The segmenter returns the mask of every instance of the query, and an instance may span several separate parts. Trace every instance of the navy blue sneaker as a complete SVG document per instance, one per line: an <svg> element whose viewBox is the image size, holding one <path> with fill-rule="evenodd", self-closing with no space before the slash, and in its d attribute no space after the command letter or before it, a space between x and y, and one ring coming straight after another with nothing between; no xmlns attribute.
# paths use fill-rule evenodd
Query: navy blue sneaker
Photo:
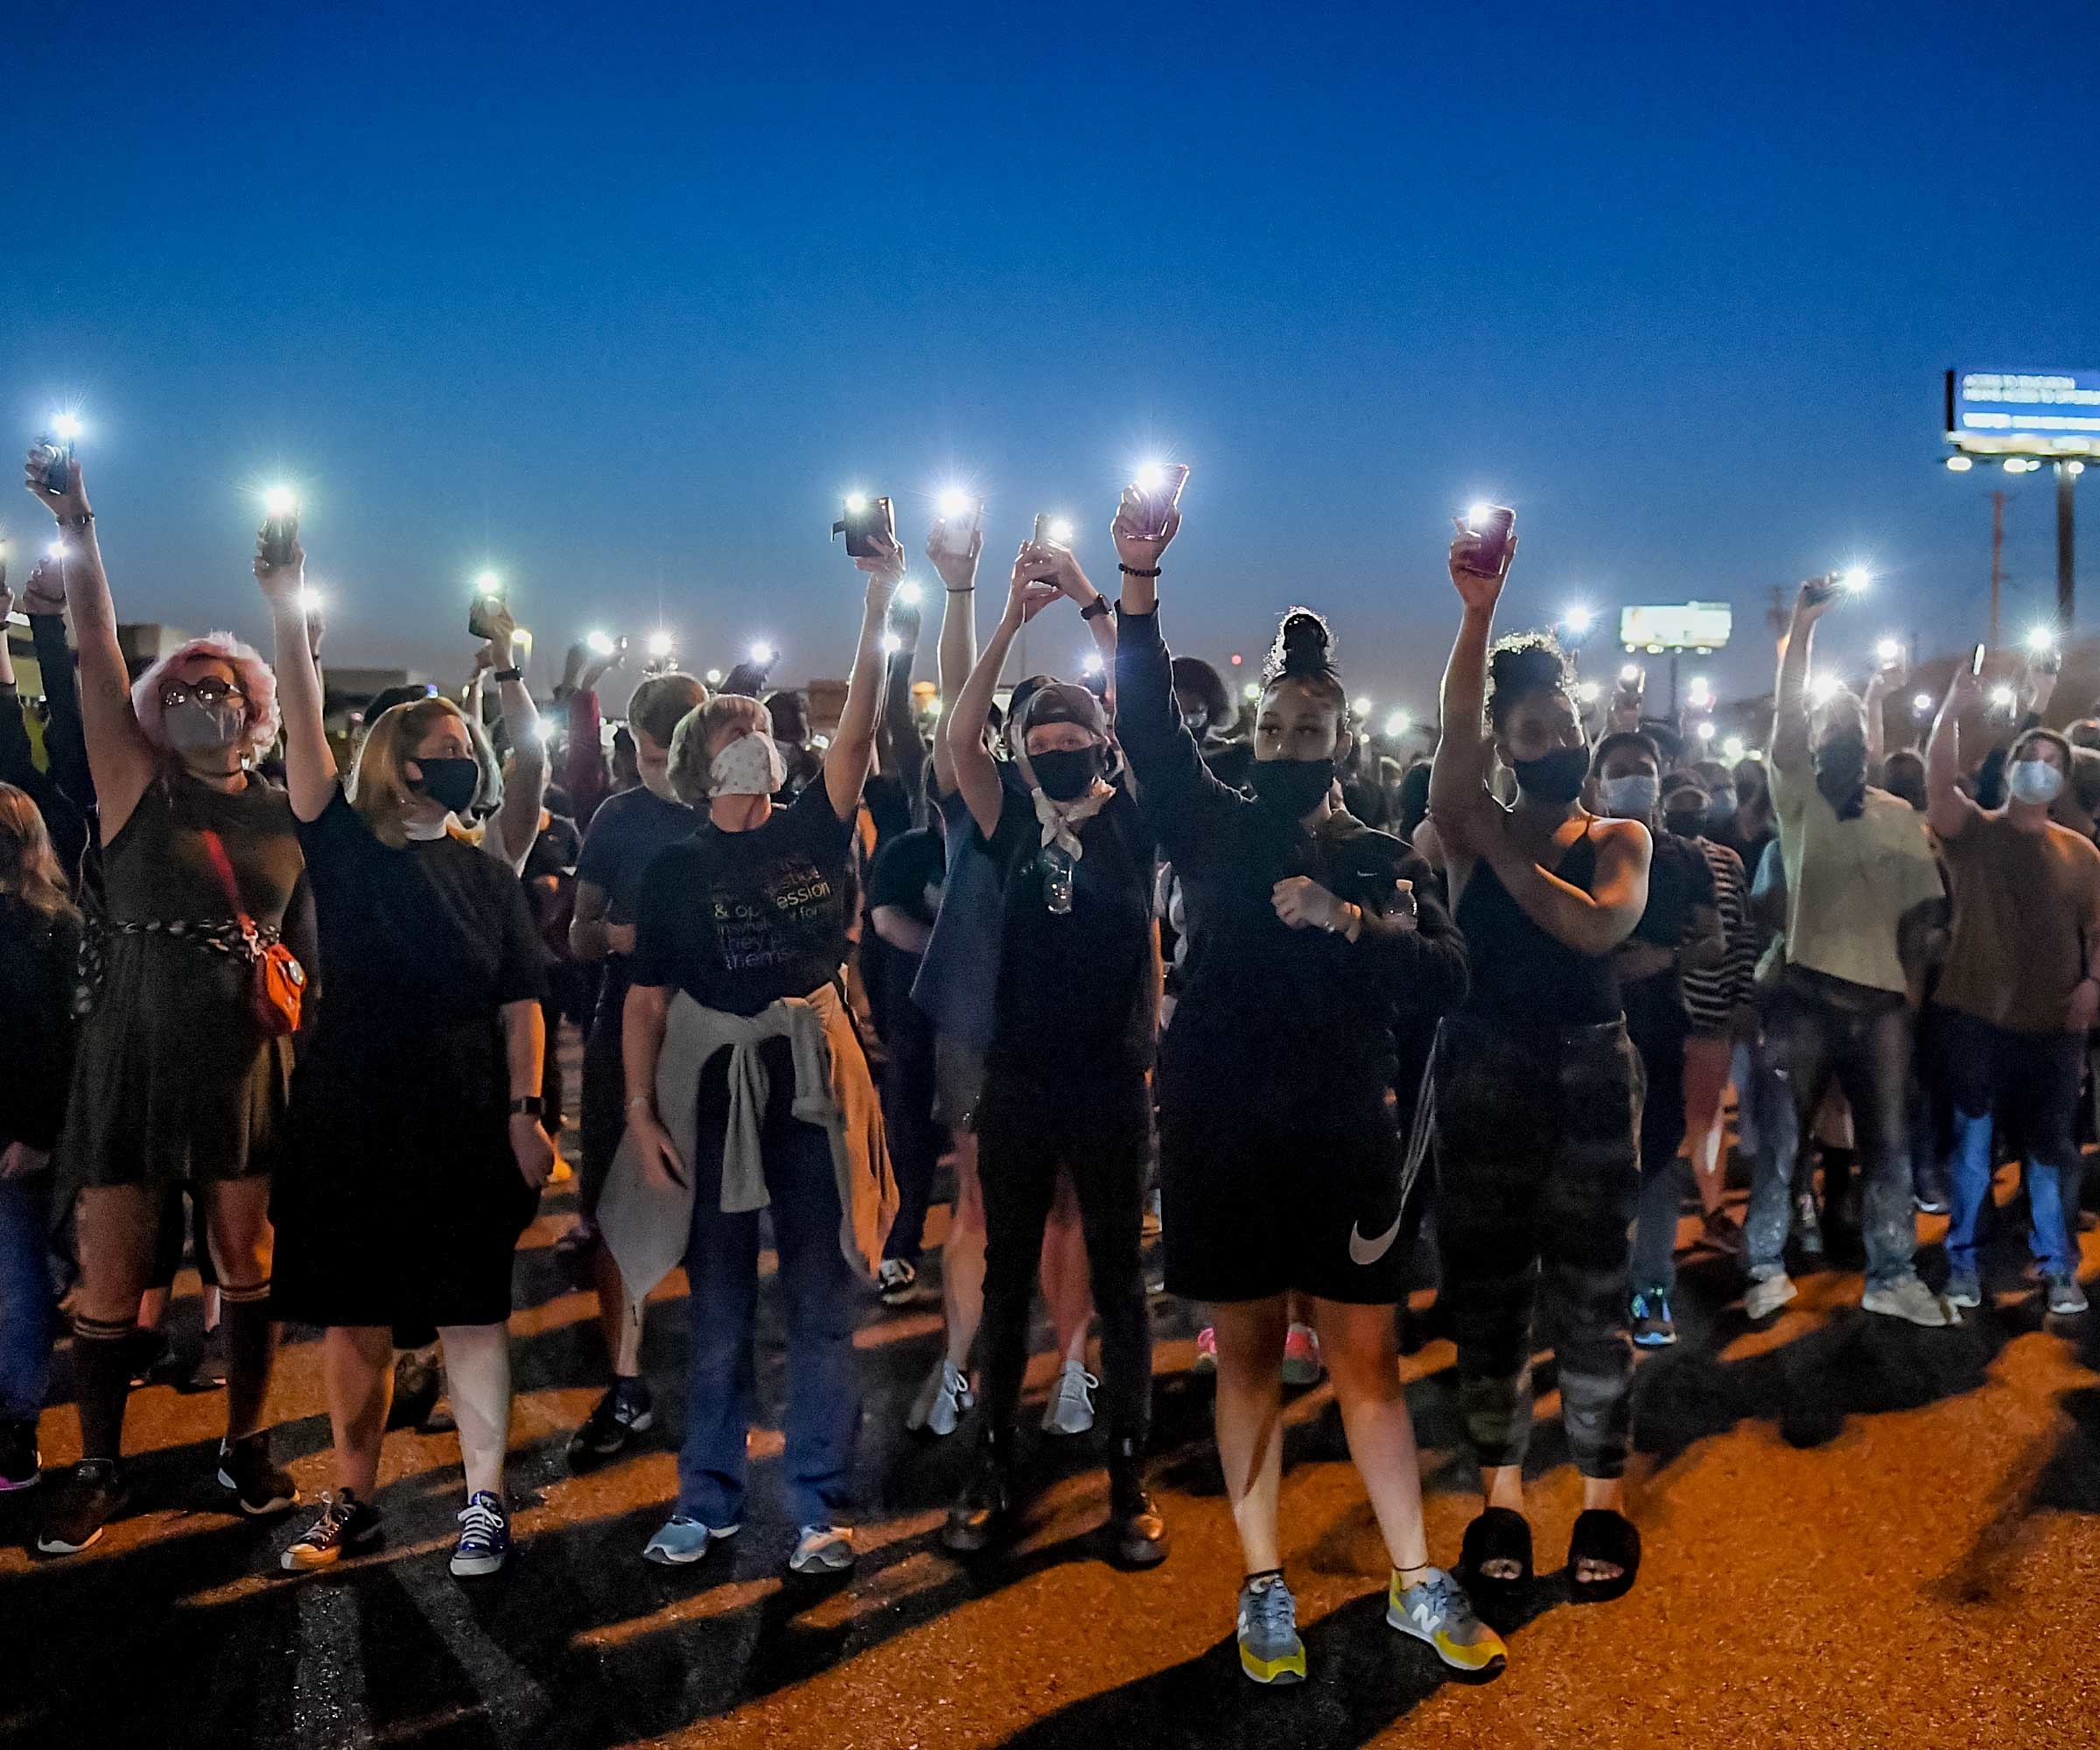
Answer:
<svg viewBox="0 0 2100 1750"><path fill-rule="evenodd" d="M1635 1293L1631 1301L1630 1316L1632 1340L1637 1348L1657 1348L1675 1345L1677 1338L1667 1296L1662 1291L1651 1289Z"/></svg>
<svg viewBox="0 0 2100 1750"><path fill-rule="evenodd" d="M480 1491L470 1495L466 1507L457 1516L461 1528L456 1548L450 1562L450 1571L456 1578L480 1577L494 1574L506 1564L511 1546L508 1518L501 1499L491 1492Z"/></svg>

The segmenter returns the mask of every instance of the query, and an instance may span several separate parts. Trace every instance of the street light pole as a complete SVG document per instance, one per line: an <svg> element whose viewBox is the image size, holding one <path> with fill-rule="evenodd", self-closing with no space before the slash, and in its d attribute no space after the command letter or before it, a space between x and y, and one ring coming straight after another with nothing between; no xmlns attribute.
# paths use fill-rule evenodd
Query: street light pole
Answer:
<svg viewBox="0 0 2100 1750"><path fill-rule="evenodd" d="M1988 635L1987 641L1991 648L1996 649L1999 643L2004 529L2003 519L2005 504L2009 494L1995 489L1990 494L1993 510Z"/></svg>
<svg viewBox="0 0 2100 1750"><path fill-rule="evenodd" d="M2082 466L2065 458L2056 461L2057 616L2059 636L2068 642L2072 632L2075 609L2075 533L2074 504L2075 481Z"/></svg>

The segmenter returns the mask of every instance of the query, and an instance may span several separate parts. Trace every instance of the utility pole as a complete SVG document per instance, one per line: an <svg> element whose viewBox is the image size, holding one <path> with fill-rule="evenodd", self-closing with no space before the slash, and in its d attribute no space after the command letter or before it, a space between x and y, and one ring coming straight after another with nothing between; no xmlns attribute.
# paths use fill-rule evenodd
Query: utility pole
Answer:
<svg viewBox="0 0 2100 1750"><path fill-rule="evenodd" d="M1999 647L2002 578L2002 554L2004 537L2004 508L2009 494L2003 490L1993 489L1990 494L1992 506L1992 529L1989 612L1987 643L1993 651Z"/></svg>
<svg viewBox="0 0 2100 1750"><path fill-rule="evenodd" d="M2054 464L2056 480L2057 595L2058 636L2067 645L2072 634L2075 609L2075 555L2074 484L2082 465L2062 458Z"/></svg>

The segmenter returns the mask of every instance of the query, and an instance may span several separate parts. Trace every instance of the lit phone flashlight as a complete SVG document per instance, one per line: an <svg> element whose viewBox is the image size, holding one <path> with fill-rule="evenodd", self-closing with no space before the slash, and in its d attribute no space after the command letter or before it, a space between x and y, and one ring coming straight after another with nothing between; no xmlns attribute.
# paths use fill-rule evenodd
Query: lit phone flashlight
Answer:
<svg viewBox="0 0 2100 1750"><path fill-rule="evenodd" d="M1166 536L1172 514L1190 472L1188 466L1150 462L1138 467L1131 486L1142 501L1136 517L1136 532L1141 539L1159 539Z"/></svg>
<svg viewBox="0 0 2100 1750"><path fill-rule="evenodd" d="M279 486L268 488L263 494L264 518L261 531L261 551L265 563L275 568L290 564L297 543L299 522L299 508L297 495L288 486Z"/></svg>
<svg viewBox="0 0 2100 1750"><path fill-rule="evenodd" d="M877 556L896 538L892 503L889 497L854 494L846 498L844 518L831 525L833 536L844 536L848 556L855 558Z"/></svg>
<svg viewBox="0 0 2100 1750"><path fill-rule="evenodd" d="M495 637L495 628L492 616L503 607L505 598L502 579L494 570L485 570L477 577L467 624L471 636L488 641Z"/></svg>
<svg viewBox="0 0 2100 1750"><path fill-rule="evenodd" d="M1469 508L1466 521L1466 530L1474 537L1475 544L1473 569L1482 576L1499 576L1507 565L1516 511L1511 508L1480 502Z"/></svg>
<svg viewBox="0 0 2100 1750"><path fill-rule="evenodd" d="M1073 524L1069 519L1056 517L1048 514L1039 514L1035 519L1032 540L1033 544L1041 548L1069 549L1074 532Z"/></svg>
<svg viewBox="0 0 2100 1750"><path fill-rule="evenodd" d="M950 556L967 559L974 550L982 525L984 501L956 487L942 491L936 502L941 522L939 533L941 550Z"/></svg>
<svg viewBox="0 0 2100 1750"><path fill-rule="evenodd" d="M44 474L45 490L52 494L63 494L70 488L70 468L74 457L74 443L80 432L80 424L75 416L66 413L54 416L51 424L51 436L41 440L46 454Z"/></svg>

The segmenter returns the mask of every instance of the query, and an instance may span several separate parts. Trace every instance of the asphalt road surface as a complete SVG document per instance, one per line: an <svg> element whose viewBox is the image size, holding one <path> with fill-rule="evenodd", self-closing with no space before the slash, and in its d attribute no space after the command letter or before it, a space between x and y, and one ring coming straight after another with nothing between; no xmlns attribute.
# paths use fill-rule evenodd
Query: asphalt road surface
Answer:
<svg viewBox="0 0 2100 1750"><path fill-rule="evenodd" d="M1856 1273L1802 1276L1801 1298L1767 1330L1745 1325L1732 1264L1695 1258L1684 1280L1681 1346L1640 1366L1634 1508L1648 1551L1638 1588L1614 1605L1572 1606L1558 1573L1579 1491L1561 1440L1550 1363L1542 1367L1533 1496L1542 1577L1510 1629L1512 1664L1495 1682L1464 1684L1382 1624L1383 1555L1324 1386L1290 1398L1283 1505L1286 1558L1312 1666L1305 1686L1262 1692L1239 1675L1231 1638L1239 1564L1209 1436L1209 1384L1193 1374L1193 1309L1157 1298L1157 1484L1174 1542L1169 1562L1141 1577L1111 1570L1096 1537L1106 1488L1088 1444L1034 1439L1030 1466L1043 1491L1021 1548L981 1568L948 1559L936 1536L969 1438L925 1445L902 1432L909 1400L939 1350L936 1305L869 1312L861 1335L868 1385L861 1562L844 1584L793 1580L776 1480L782 1366L768 1292L752 1519L735 1543L685 1571L646 1565L640 1552L671 1498L683 1306L653 1306L648 1342L662 1424L633 1455L582 1479L566 1474L562 1445L596 1399L598 1363L589 1306L550 1250L573 1211L559 1191L526 1238L520 1265L510 1486L520 1549L503 1576L462 1584L446 1572L461 1473L451 1436L389 1435L381 1480L387 1545L320 1576L281 1577L276 1554L306 1521L240 1522L208 1480L223 1396L144 1388L130 1405L135 1507L92 1553L61 1563L32 1559L36 1491L0 1501L0 1745L592 1749L611 1746L2089 1746L2100 1737L2100 1320L2045 1321L2006 1222L1998 1305L1941 1334L1862 1315ZM1454 1560L1476 1476L1460 1435L1450 1343L1433 1336L1406 1359L1435 1557ZM274 1401L278 1446L311 1498L328 1483L327 1435L313 1333L288 1332ZM44 1421L47 1466L78 1453L74 1411L62 1404ZM195 1330L195 1278L185 1273L173 1327ZM1031 1390L1039 1399L1052 1367L1040 1340Z"/></svg>

